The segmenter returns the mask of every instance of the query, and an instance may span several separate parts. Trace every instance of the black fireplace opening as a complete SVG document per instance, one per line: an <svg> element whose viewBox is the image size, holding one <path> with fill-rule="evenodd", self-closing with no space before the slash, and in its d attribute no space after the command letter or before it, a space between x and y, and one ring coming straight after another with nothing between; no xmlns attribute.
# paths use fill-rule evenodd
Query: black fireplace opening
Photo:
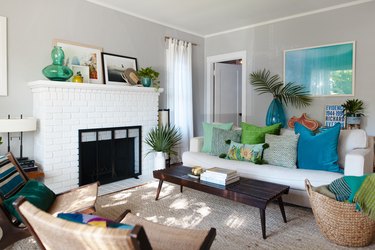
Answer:
<svg viewBox="0 0 375 250"><path fill-rule="evenodd" d="M130 126L126 127L105 128L93 129L85 129L79 130L79 186L98 181L103 184L104 184L129 178L137 177L142 174L141 161L141 134L142 136L141 126Z"/></svg>

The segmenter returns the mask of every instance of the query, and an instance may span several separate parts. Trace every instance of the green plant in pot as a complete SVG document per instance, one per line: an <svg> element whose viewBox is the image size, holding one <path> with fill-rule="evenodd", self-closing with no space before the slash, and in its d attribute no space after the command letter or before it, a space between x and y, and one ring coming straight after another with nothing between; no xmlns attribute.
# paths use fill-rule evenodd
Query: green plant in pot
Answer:
<svg viewBox="0 0 375 250"><path fill-rule="evenodd" d="M152 69L152 67L145 67L147 68L142 68L136 72L138 76L141 80L141 82L144 87L148 87L159 84L158 80L159 74L160 73Z"/></svg>
<svg viewBox="0 0 375 250"><path fill-rule="evenodd" d="M267 112L266 119L266 126L272 125L277 123L281 123L284 128L287 122L283 108L283 104L287 105L290 104L297 108L305 107L311 105L312 99L307 90L305 90L304 86L289 82L290 83L285 84L281 81L279 75L270 76L270 71L265 69L254 72L250 74L250 82L254 87L255 91L259 91L259 94L269 93L273 95L273 100L270 105Z"/></svg>
<svg viewBox="0 0 375 250"><path fill-rule="evenodd" d="M151 147L151 150L147 154L152 152L156 152L154 164L155 169L165 168L165 154L169 155L177 155L177 152L173 149L182 141L182 135L180 131L174 126L157 126L159 127L152 128L147 135L145 139L145 143Z"/></svg>
<svg viewBox="0 0 375 250"><path fill-rule="evenodd" d="M344 109L345 117L346 115L346 120L347 128L349 129L356 128L360 128L361 118L361 117L365 115L363 114L365 107L364 109L364 104L362 100L356 99L347 99L345 103L341 105Z"/></svg>

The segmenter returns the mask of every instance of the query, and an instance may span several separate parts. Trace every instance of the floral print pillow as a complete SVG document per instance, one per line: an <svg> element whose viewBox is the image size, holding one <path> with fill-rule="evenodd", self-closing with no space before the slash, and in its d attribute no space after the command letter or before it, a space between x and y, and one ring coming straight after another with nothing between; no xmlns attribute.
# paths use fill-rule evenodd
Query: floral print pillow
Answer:
<svg viewBox="0 0 375 250"><path fill-rule="evenodd" d="M226 159L243 161L247 161L252 162L258 164L262 164L263 162L263 150L268 147L268 144L264 143L258 144L244 144L238 143L231 141L231 142L228 153L226 157Z"/></svg>

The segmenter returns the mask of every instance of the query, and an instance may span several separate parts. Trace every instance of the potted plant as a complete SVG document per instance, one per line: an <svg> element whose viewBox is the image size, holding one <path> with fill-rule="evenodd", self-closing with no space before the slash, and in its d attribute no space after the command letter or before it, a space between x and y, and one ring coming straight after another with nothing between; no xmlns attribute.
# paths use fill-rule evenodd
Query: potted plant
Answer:
<svg viewBox="0 0 375 250"><path fill-rule="evenodd" d="M165 154L170 155L177 155L177 153L173 148L178 145L182 139L182 135L180 131L174 126L166 126L159 126L151 129L145 139L145 143L151 147L151 150L147 154L152 152L156 152L154 164L155 169L165 168Z"/></svg>
<svg viewBox="0 0 375 250"><path fill-rule="evenodd" d="M356 128L360 128L361 118L361 117L365 115L363 114L365 107L364 109L364 104L362 100L356 99L347 99L345 103L341 105L344 109L343 111L344 111L346 119L347 128L349 129Z"/></svg>
<svg viewBox="0 0 375 250"><path fill-rule="evenodd" d="M266 126L272 125L277 123L281 123L284 128L286 124L286 120L282 105L283 104L288 105L289 103L297 108L309 106L312 101L312 98L302 85L298 85L290 82L285 84L281 81L279 76L277 75L270 76L270 71L265 69L254 72L250 74L250 82L260 94L269 93L273 95L273 100L270 105L267 112L266 121Z"/></svg>
<svg viewBox="0 0 375 250"><path fill-rule="evenodd" d="M136 72L138 76L141 80L141 82L144 87L149 87L152 85L158 84L159 82L157 81L160 73L152 69L152 67L148 67L146 68L142 68Z"/></svg>

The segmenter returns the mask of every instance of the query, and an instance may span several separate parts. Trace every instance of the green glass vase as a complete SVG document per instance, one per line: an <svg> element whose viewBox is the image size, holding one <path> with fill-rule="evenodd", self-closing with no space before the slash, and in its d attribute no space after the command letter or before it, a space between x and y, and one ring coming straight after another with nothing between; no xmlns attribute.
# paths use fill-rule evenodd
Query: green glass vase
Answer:
<svg viewBox="0 0 375 250"><path fill-rule="evenodd" d="M71 69L66 66L63 65L65 56L63 51L61 47L59 46L54 46L54 47L51 52L51 56L53 63L42 70L43 75L50 80L57 81L65 81L72 77L73 73Z"/></svg>

